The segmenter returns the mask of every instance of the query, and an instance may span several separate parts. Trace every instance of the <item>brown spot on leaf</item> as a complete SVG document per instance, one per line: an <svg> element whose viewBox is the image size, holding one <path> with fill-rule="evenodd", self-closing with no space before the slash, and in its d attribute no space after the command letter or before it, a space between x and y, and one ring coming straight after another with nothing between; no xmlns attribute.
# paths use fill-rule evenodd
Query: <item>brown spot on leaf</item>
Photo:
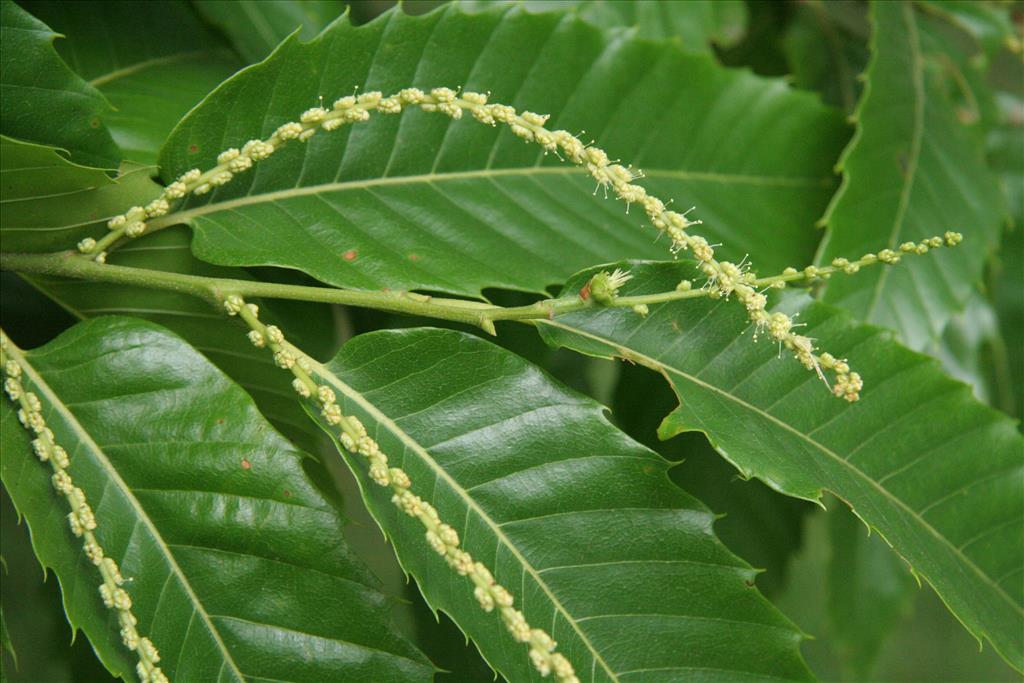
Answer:
<svg viewBox="0 0 1024 683"><path fill-rule="evenodd" d="M291 492L288 490L284 490L282 493L283 497L288 498L292 497L291 496Z"/></svg>
<svg viewBox="0 0 1024 683"><path fill-rule="evenodd" d="M410 261L418 261L420 258L419 254L411 253L407 256Z"/></svg>
<svg viewBox="0 0 1024 683"><path fill-rule="evenodd" d="M964 125L971 125L977 122L978 117L975 111L966 107L956 107L956 115L960 123Z"/></svg>
<svg viewBox="0 0 1024 683"><path fill-rule="evenodd" d="M190 144L188 148L189 153L192 154L198 153L199 149L198 145L194 144Z"/></svg>
<svg viewBox="0 0 1024 683"><path fill-rule="evenodd" d="M249 470L251 469L251 464L247 459L243 458L241 462L242 469Z"/></svg>
<svg viewBox="0 0 1024 683"><path fill-rule="evenodd" d="M349 262L356 260L358 254L356 249L350 249L342 254L342 258Z"/></svg>
<svg viewBox="0 0 1024 683"><path fill-rule="evenodd" d="M98 118L94 118L90 120L90 126L95 129L99 128L101 124L100 120Z"/></svg>

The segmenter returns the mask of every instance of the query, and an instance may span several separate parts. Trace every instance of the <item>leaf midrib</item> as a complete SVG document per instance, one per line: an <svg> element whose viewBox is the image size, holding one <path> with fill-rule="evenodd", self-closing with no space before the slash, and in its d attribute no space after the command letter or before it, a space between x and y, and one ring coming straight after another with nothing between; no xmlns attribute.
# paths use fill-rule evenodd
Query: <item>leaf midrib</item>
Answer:
<svg viewBox="0 0 1024 683"><path fill-rule="evenodd" d="M37 373L27 358L17 350L12 348L10 354L19 356L20 364L39 392L43 394L48 403L60 414L65 423L91 452L96 460L106 472L109 481L112 481L135 511L138 519L144 524L163 555L165 560L189 598L195 610L200 616L223 656L224 663L228 665L236 680L241 681L245 679L201 602L155 526L116 469L99 446L43 378Z"/></svg>
<svg viewBox="0 0 1024 683"><path fill-rule="evenodd" d="M185 222L192 218L251 205L298 197L338 191L366 189L376 187L410 185L471 179L522 176L583 174L582 170L574 166L529 166L503 169L494 168L400 176L391 176L320 184L249 195L221 202L213 202L191 209L174 212L150 222L155 229ZM770 176L662 169L645 169L645 177L652 179L669 179L727 183L744 183L758 186L781 187L827 187L831 178Z"/></svg>
<svg viewBox="0 0 1024 683"><path fill-rule="evenodd" d="M785 422L722 388L708 383L697 377L633 349L621 345L612 340L557 321L539 320L539 324L550 326L602 343L620 351L624 355L653 369L665 370L713 392L766 419L803 440L868 484L886 499L905 511L918 524L951 550L953 554L975 573L1018 613L1024 616L1024 608L1016 604L1007 593L944 536L901 500L857 467L849 463L829 448Z"/></svg>
<svg viewBox="0 0 1024 683"><path fill-rule="evenodd" d="M910 156L904 181L900 191L899 201L888 241L888 248L894 248L904 224L918 170L924 132L925 97L923 78L923 61L913 6L908 2L902 7L909 38L909 48L912 56L911 63L914 101ZM884 268L877 278L864 320L871 320L880 302L890 269Z"/></svg>
<svg viewBox="0 0 1024 683"><path fill-rule="evenodd" d="M602 669L616 682L620 680L592 643L573 617L542 578L539 573L504 533L500 527L476 502L460 484L451 477L446 470L430 456L429 452L359 392L345 383L321 363L309 358L310 363L315 372L330 382L346 396L359 405L377 421L420 457L434 472L436 476L444 480L463 501L488 527L500 543L504 545L545 594L558 613L566 620L589 651L595 663L599 663Z"/></svg>
<svg viewBox="0 0 1024 683"><path fill-rule="evenodd" d="M126 77L155 66L161 66L191 59L197 60L208 57L218 57L231 55L229 51L224 49L199 49L195 50L147 59L125 67L119 68L96 77L87 82L97 88L118 79Z"/></svg>

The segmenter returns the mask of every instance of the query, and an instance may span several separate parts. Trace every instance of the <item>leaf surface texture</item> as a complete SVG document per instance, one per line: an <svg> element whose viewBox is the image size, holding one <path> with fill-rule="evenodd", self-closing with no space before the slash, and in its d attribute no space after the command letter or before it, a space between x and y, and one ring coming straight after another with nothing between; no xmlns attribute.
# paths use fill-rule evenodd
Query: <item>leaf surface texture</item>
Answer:
<svg viewBox="0 0 1024 683"><path fill-rule="evenodd" d="M666 462L609 424L599 404L557 385L545 373L511 353L464 333L427 329L370 333L351 340L331 363L314 370L336 390L345 413L358 415L394 465L410 474L414 492L435 505L442 519L457 529L464 548L493 571L495 578L512 592L530 624L548 631L583 681L807 680L810 676L797 651L801 633L753 588L754 570L719 543L712 530L713 514L669 481ZM362 457L345 455L362 485L365 501L431 605L450 614L500 673L512 681L542 680L529 663L526 647L515 642L495 614L484 613L472 595L472 585L453 571L425 542L422 526L392 505L389 493L368 479Z"/></svg>
<svg viewBox="0 0 1024 683"><path fill-rule="evenodd" d="M351 553L342 536L342 520L337 509L319 492L303 469L303 457L262 418L248 396L182 340L147 322L110 317L79 324L47 345L26 353L25 385L42 400L44 418L70 456L69 474L92 506L100 525L95 533L105 551L122 568L141 629L160 648L162 669L174 680L217 681L430 680L433 668L387 621L388 602L367 569ZM87 559L65 520L67 502L52 489L49 469L33 456L27 431L20 426L9 401L3 401L1 476L20 513L26 516L40 563L53 568L61 583L69 621L86 632L106 666L117 676L135 667L120 641L116 616L101 605L98 570Z"/></svg>
<svg viewBox="0 0 1024 683"><path fill-rule="evenodd" d="M114 169L120 159L120 153L103 121L111 106L98 91L75 74L58 55L53 46L57 34L43 23L26 12L11 0L3 0L0 4L0 87L0 131L3 135L43 145L53 145L67 151L77 163Z"/></svg>
<svg viewBox="0 0 1024 683"><path fill-rule="evenodd" d="M566 12L532 13L516 6L469 14L452 4L420 18L393 11L360 28L340 20L307 45L291 38L264 62L233 77L186 117L168 140L160 159L166 180L193 167L207 168L222 150L269 134L307 109L358 89L394 92L409 85L428 88L444 85L491 92L491 100L552 115L549 127L570 129L644 171L650 192L688 207L695 203L709 233L724 242L723 252L739 260L746 253L757 254L759 268L774 269L810 261L817 238L812 228L831 191L831 164L846 136L841 118L806 93L795 93L781 82L719 67L710 57L688 54L675 45L641 40L621 31L606 33ZM359 288L423 289L475 296L485 287L541 291L586 266L623 257L664 257L667 248L641 214L603 197L586 174L522 142L509 131L412 110L399 117L375 116L367 122L285 147L252 171L161 220L187 220L196 233L193 248L199 258L223 265L274 265L299 269L331 285Z"/></svg>
<svg viewBox="0 0 1024 683"><path fill-rule="evenodd" d="M143 11L132 1L68 2L46 0L23 3L25 8L65 37L57 42L57 50L74 71L102 94L114 109L103 118L114 140L127 158L140 163L155 164L162 144L179 119L242 64L226 44L205 27L187 3L167 0L147 3Z"/></svg>
<svg viewBox="0 0 1024 683"><path fill-rule="evenodd" d="M840 256L852 258L951 230L963 233L965 240L955 252L929 254L928 258L910 259L898 269L870 268L854 278L837 278L828 283L823 301L843 306L861 319L895 329L909 346L920 350L940 334L951 316L963 308L981 274L987 254L997 245L1005 212L994 174L989 171L965 130L956 122L950 102L931 80L922 54L919 21L912 3L873 3L873 55L866 74L866 90L857 111L858 132L840 161L845 180L827 215L828 233L820 255L823 263Z"/></svg>
<svg viewBox="0 0 1024 683"><path fill-rule="evenodd" d="M853 322L847 314L819 302L798 306L804 333L838 357L845 357L864 376L865 388L856 404L831 399L819 379L769 343L752 343L743 309L736 302L699 300L656 305L643 321L627 309L592 309L541 322L541 332L553 343L598 356L621 357L661 372L675 389L680 403L659 428L663 439L691 429L705 432L721 454L747 476L755 476L782 493L816 501L826 488L844 500L930 583L970 632L989 641L1012 665L1023 669L1020 635L1024 621L1024 499L1019 495L1024 477L1024 440L1010 419L976 401L969 387L945 376L934 360L905 349L879 328ZM634 278L621 291L626 295L667 291L696 272L689 262L633 265ZM568 282L565 293L575 293L586 281L586 272Z"/></svg>

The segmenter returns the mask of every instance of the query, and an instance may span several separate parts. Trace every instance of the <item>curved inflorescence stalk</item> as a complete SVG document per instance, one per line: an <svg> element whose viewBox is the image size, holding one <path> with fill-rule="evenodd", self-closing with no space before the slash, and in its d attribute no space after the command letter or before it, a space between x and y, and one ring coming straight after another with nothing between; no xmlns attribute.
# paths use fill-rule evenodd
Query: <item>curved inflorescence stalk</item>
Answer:
<svg viewBox="0 0 1024 683"><path fill-rule="evenodd" d="M403 470L387 467L387 459L356 418L342 415L332 390L313 381L306 356L286 343L281 330L258 322L257 309L236 295L223 298L222 291L308 301L325 301L460 321L493 330L493 320L536 320L583 309L589 306L630 307L645 314L648 305L693 298L722 296L717 288L694 289L691 282L683 280L674 291L635 296L619 296L618 291L631 277L628 271L598 272L577 295L541 301L531 305L511 308L397 292L367 292L211 278L98 264L60 254L42 255L3 255L4 268L167 289L223 302L229 314L241 316L250 327L249 340L258 347L270 346L276 364L294 373L293 387L302 398L315 397L328 424L341 426L340 440L348 450L366 456L370 463L370 475L379 485L391 487L396 505L425 524L427 541L461 574L473 580L475 596L488 612L497 607L504 623L518 641L530 644L530 656L540 673L554 672L561 682L576 681L571 664L554 650L555 644L544 631L530 628L506 589L495 583L489 570L459 548L458 534L438 518L435 508L410 492L411 483ZM42 418L40 398L24 388L17 350L0 331L0 364L5 375L4 388L8 396L21 406L17 417L38 436L31 444L38 457L54 469L53 484L72 506L69 520L73 533L83 538L86 555L98 566L104 581L100 589L105 606L118 610L124 644L139 655L138 674L143 683L163 683L167 678L156 665L160 656L150 640L139 635L118 565L104 554L93 532L98 525L82 491L74 486L67 469L71 461ZM855 274L860 268L876 264L895 265L906 255L920 255L939 247L956 245L962 238L956 232L903 244L896 251L887 249L852 261L838 257L829 266L786 269L782 274L748 281L752 287L781 288L790 282L826 279L833 274ZM843 362L822 353L822 366L833 367Z"/></svg>
<svg viewBox="0 0 1024 683"><path fill-rule="evenodd" d="M201 195L227 183L292 140L307 141L320 131L333 131L346 124L369 120L371 111L395 115L410 107L439 112L458 120L466 110L477 120L490 126L505 125L517 136L586 169L606 193L609 187L615 197L629 204L640 203L653 226L670 237L672 254L685 250L692 252L707 279L705 286L713 297L735 297L743 305L757 333L765 333L792 352L797 360L824 379L823 369L834 372L833 393L849 401L856 401L864 382L846 363L827 353L818 353L812 339L794 332L794 320L783 312L768 313L766 295L756 287L757 277L746 265L716 260L713 247L703 237L686 232L689 227L700 222L687 219L686 214L670 210L664 202L633 182L643 175L631 168L612 161L602 149L583 143L569 131L545 129L548 116L526 111L520 113L508 105L487 103L488 95L472 92L460 92L444 87L425 92L411 87L387 97L377 91L339 98L329 110L318 106L305 111L296 122L283 123L267 140L252 139L240 148L231 148L219 154L217 165L206 171L191 169L169 185L160 197L144 207L136 206L108 221L112 232L98 242L90 237L79 244L79 250L102 264L109 250L123 238L135 238L147 232L147 221L168 214L172 203L191 194ZM890 249L877 254L867 254L856 262L838 258L832 265L851 273L874 259L893 264L900 256ZM932 247L957 244L962 237L957 233L947 232L944 238L932 238L919 244L904 244L901 250L922 253ZM637 313L645 314L643 305L636 306Z"/></svg>
<svg viewBox="0 0 1024 683"><path fill-rule="evenodd" d="M293 387L299 396L317 403L324 419L329 425L341 428L337 435L343 447L351 453L361 455L367 459L369 476L375 483L392 491L392 502L406 514L419 520L424 527L426 541L456 573L467 578L474 584L474 595L483 610L490 613L496 609L508 631L516 641L529 646L529 656L534 666L543 677L552 674L559 683L580 683L573 666L562 654L556 651L557 644L545 630L531 627L522 612L515 608L513 595L495 580L489 569L460 547L460 539L455 529L442 521L433 505L413 493L411 480L404 470L389 466L388 458L357 417L343 414L333 389L314 381L308 357L286 342L283 333L278 327L259 322L257 305L247 303L238 295L229 295L222 304L229 315L239 316L249 327L248 339L258 348L268 348L273 354L275 364L293 374Z"/></svg>
<svg viewBox="0 0 1024 683"><path fill-rule="evenodd" d="M781 312L768 313L766 291L794 281L826 279L834 273L853 274L866 265L899 263L903 254L925 254L931 249L959 244L963 236L953 232L853 259L837 258L828 265L786 270L780 275L760 279L747 265L718 260L709 241L686 230L697 224L634 182L643 174L608 158L604 151L567 131L546 129L547 116L488 102L488 95L439 87L426 92L410 87L388 97L376 91L340 98L332 106L307 109L297 120L280 126L265 140L254 139L221 153L211 170L191 169L169 184L159 197L144 207L135 206L107 222L111 232L99 240L87 237L77 247L88 259L68 259L78 264L28 263L34 256L12 256L29 266L73 276L132 282L213 298L248 324L250 342L273 352L275 364L293 373L293 388L302 398L316 402L326 423L341 430L337 434L344 449L367 458L369 478L392 491L392 503L423 525L427 542L455 572L473 582L475 598L487 613L496 610L513 639L528 646L530 659L539 673L565 683L579 683L573 667L546 631L531 627L509 591L495 581L489 569L461 548L458 532L439 518L436 508L413 493L409 476L402 469L388 466L388 458L356 417L343 414L332 389L314 380L309 357L285 341L281 329L259 322L257 306L245 302L239 294L346 303L425 315L475 324L492 333L495 320L535 320L592 306L628 306L646 316L649 304L705 296L717 299L735 297L742 304L757 334L765 333L790 351L799 362L825 380L824 370L835 374L831 392L848 401L857 401L864 382L846 361L817 350L812 339L794 332L794 319ZM225 280L102 265L109 251L122 242L173 224L172 204L190 195L202 195L226 184L292 141L306 142L318 133L369 119L372 112L399 114L409 107L461 119L465 111L484 125L506 125L515 135L585 169L603 190L629 205L640 204L654 228L669 236L672 255L690 250L706 280L700 289L683 279L674 291L640 296L619 296L618 291L632 276L621 270L597 272L577 295L511 308L404 293L361 292ZM38 456L54 468L54 485L71 503L70 521L74 534L85 538L86 553L100 569L104 582L100 589L105 605L118 610L124 643L139 655L138 673L144 683L160 683L168 679L155 665L160 657L150 640L139 636L117 564L105 557L92 532L97 524L81 490L74 487L67 472L68 458L42 420L38 398L20 384L21 366L6 351L9 342L3 336L7 394L21 405L18 418L39 436L32 444Z"/></svg>
<svg viewBox="0 0 1024 683"><path fill-rule="evenodd" d="M22 425L37 436L31 443L36 456L44 463L49 463L53 472L51 481L56 491L66 499L72 511L67 516L72 533L83 540L83 549L90 561L98 567L102 580L99 590L103 603L109 609L116 610L121 628L120 632L124 645L139 656L136 671L141 683L169 683L169 679L156 664L160 661L159 652L150 639L139 634L130 596L123 586L125 581L116 562L105 554L96 537L97 521L82 489L75 486L69 472L70 460L67 451L56 443L54 434L43 419L41 402L36 394L26 389L23 382L23 369L17 350L4 333L0 330L0 363L3 367L5 393L19 408L17 415Z"/></svg>

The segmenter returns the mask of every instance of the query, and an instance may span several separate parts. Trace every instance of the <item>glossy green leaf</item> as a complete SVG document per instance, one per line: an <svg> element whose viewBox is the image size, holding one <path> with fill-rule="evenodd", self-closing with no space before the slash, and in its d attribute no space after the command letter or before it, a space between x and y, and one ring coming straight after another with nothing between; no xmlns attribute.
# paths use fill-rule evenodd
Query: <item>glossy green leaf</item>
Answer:
<svg viewBox="0 0 1024 683"><path fill-rule="evenodd" d="M155 164L160 147L178 120L222 81L243 65L223 41L206 28L185 1L149 0L143 5L130 0L113 2L36 0L23 3L24 8L65 37L57 43L57 50L75 72L106 97L114 109L103 118L125 157L140 163Z"/></svg>
<svg viewBox="0 0 1024 683"><path fill-rule="evenodd" d="M103 121L111 107L97 90L73 73L54 50L53 43L58 34L23 10L11 0L3 0L0 4L0 134L44 145L52 145L67 150L75 162L88 165L115 168L120 158L120 153Z"/></svg>
<svg viewBox="0 0 1024 683"><path fill-rule="evenodd" d="M274 365L266 353L254 348L235 325L227 324L224 314L206 302L185 294L112 284L63 279L49 276L25 276L32 284L80 320L114 314L137 316L164 326L181 336L212 361L252 396L263 414L291 439L303 447L313 451L319 441L318 431L308 420L297 403L287 375ZM120 265L205 276L252 279L245 271L211 266L195 259L188 250L189 234L182 228L165 231L143 242L128 245L113 254L109 263ZM325 357L335 351L338 341L330 310L326 306L293 302L256 301L268 322L277 324L311 353Z"/></svg>
<svg viewBox="0 0 1024 683"><path fill-rule="evenodd" d="M149 178L144 169L132 169L114 181L102 170L78 165L69 161L54 147L22 142L0 135L0 238L3 250L10 252L48 252L74 248L79 239L89 236L98 236L107 230L100 225L129 206L145 203L158 195L161 190Z"/></svg>
<svg viewBox="0 0 1024 683"><path fill-rule="evenodd" d="M712 43L728 46L737 43L746 31L747 13L746 4L741 0L690 0L686 2L665 2L658 0L562 0L556 3L545 0L510 0L507 4L519 4L532 11L549 11L573 6L581 18L602 28L634 27L638 36L653 39L677 39L686 50L697 52L710 52ZM460 6L469 9L490 7L495 3L484 0L460 0Z"/></svg>
<svg viewBox="0 0 1024 683"><path fill-rule="evenodd" d="M602 32L568 12L531 13L518 7L468 14L451 5L420 18L393 11L360 28L341 20L308 45L291 38L265 62L234 76L191 113L171 135L160 160L166 179L194 166L206 167L223 148L266 135L310 106L359 88L392 92L407 86L459 85L492 92L492 100L553 115L552 126L586 131L608 152L644 169L647 188L686 207L696 203L708 233L726 243L721 252L737 258L756 253L759 267L774 269L809 261L817 239L811 226L828 201L832 163L846 134L839 116L805 93L795 93L782 83L719 67L710 57L688 54L675 45ZM668 248L636 212L628 216L620 203L603 199L584 172L551 158L507 132L467 120L452 122L442 115L411 111L397 117L377 116L369 122L286 147L252 171L160 221L187 220L195 230L194 252L202 259L224 265L275 265L298 269L332 285L360 288L418 288L472 295L487 287L540 291L588 265L625 256L664 257Z"/></svg>
<svg viewBox="0 0 1024 683"><path fill-rule="evenodd" d="M867 73L866 91L856 112L858 131L840 162L845 179L824 220L829 228L820 257L824 263L838 256L855 257L951 230L962 232L966 240L955 252L939 253L894 269L873 269L853 278L833 279L826 288L823 300L844 306L860 319L895 329L910 347L921 349L940 334L951 316L963 307L982 272L986 254L997 245L1005 211L994 178L968 136L955 121L950 104L926 73L917 16L911 3L880 3L872 5L872 57Z"/></svg>
<svg viewBox="0 0 1024 683"><path fill-rule="evenodd" d="M66 620L59 583L53 572L43 571L33 550L29 530L24 518L18 514L5 488L0 485L0 544L6 569L0 582L0 600L3 604L4 618L18 656L16 660L6 653L0 659L0 670L4 674L3 680L9 683L113 683L117 680L101 664L87 638L78 636Z"/></svg>
<svg viewBox="0 0 1024 683"><path fill-rule="evenodd" d="M1024 475L1024 439L1008 417L977 402L968 387L943 375L934 360L901 347L879 328L855 323L839 309L816 303L801 306L802 333L814 338L820 347L848 360L865 379L860 401L852 405L832 397L817 377L790 358L779 358L774 344L752 343L744 310L735 302L698 300L656 305L644 321L628 309L596 309L564 315L538 325L548 341L594 355L623 357L663 373L678 394L680 405L660 426L663 439L685 431L702 431L743 476L758 478L782 493L815 501L828 489L846 502L930 583L964 625L978 637L988 640L1013 667L1024 668L1024 645L1019 638L1024 625L1024 497L1019 496ZM633 266L634 277L621 291L627 295L668 291L682 279L696 277L692 262ZM590 276L584 272L568 283L565 292L574 294Z"/></svg>
<svg viewBox="0 0 1024 683"><path fill-rule="evenodd" d="M788 564L801 545L804 516L816 507L808 502L780 495L759 481L739 478L731 465L720 458L701 433L664 441L658 440L657 431L662 418L677 405L675 395L662 377L643 367L622 363L622 372L612 408L612 416L617 426L671 461L680 461L670 472L671 479L722 517L715 524L716 535L732 550L761 571L756 580L759 590L772 599L785 584Z"/></svg>
<svg viewBox="0 0 1024 683"><path fill-rule="evenodd" d="M581 9L581 17L603 26L636 26L641 37L658 39L669 38L678 38L684 48L695 51L709 51L712 43L728 46L735 44L741 39L746 29L747 13L746 4L740 0L700 0L689 2L660 2L656 0L642 0L638 2L630 2L622 0L599 0L586 3Z"/></svg>
<svg viewBox="0 0 1024 683"><path fill-rule="evenodd" d="M258 62L267 56L287 37L296 31L302 39L307 40L314 37L327 25L345 12L347 3L342 0L235 0L228 2L221 0L194 0L193 4L207 20L226 34L240 55L250 62Z"/></svg>
<svg viewBox="0 0 1024 683"><path fill-rule="evenodd" d="M376 590L374 578L350 553L342 537L342 521L336 509L315 487L301 466L303 457L260 416L250 398L182 340L151 324L126 318L106 318L80 324L45 346L25 354L25 385L41 398L45 420L72 458L68 472L92 504L99 523L97 539L125 574L140 629L158 645L168 677L179 681L306 680L429 680L433 668L387 621L387 600ZM51 487L48 469L36 459L9 400L0 411L3 428L0 474L20 513L27 517L37 557L60 578L69 621L87 634L105 665L116 675L129 675L135 664L119 640L116 616L103 607L98 591L99 575L66 525L63 500Z"/></svg>
<svg viewBox="0 0 1024 683"><path fill-rule="evenodd" d="M534 365L481 339L459 332L422 328L371 333L352 339L332 362L313 371L336 391L346 413L358 416L394 464L410 474L414 492L430 501L458 532L464 548L492 570L497 580L512 591L528 622L549 632L584 681L806 680L809 675L798 653L799 631L755 591L751 567L730 553L712 533L713 514L669 481L666 462L606 422L600 405L558 385ZM487 660L510 681L544 680L531 668L525 647L515 643L495 614L483 613L472 594L472 584L455 574L426 543L420 523L404 515L390 501L391 493L368 480L362 456L345 456L363 488L365 502L395 547L403 566L415 577L430 604L446 612L475 641Z"/></svg>
<svg viewBox="0 0 1024 683"><path fill-rule="evenodd" d="M145 203L161 193L142 167L129 170L115 181L99 170L77 166L65 160L52 148L0 138L0 188L0 238L4 252L64 250L85 236L98 237L106 232L105 221L130 206ZM134 315L157 322L185 338L246 389L277 427L309 449L316 445L315 432L297 404L287 378L258 350L253 348L237 330L223 324L223 315L207 303L180 293L32 275L25 278L78 319L114 314ZM111 255L109 263L205 276L252 279L244 270L213 267L194 258L189 251L189 234L182 227L156 235L144 242L127 245ZM337 340L329 308L310 304L259 304L263 305L272 319L313 353L325 356L335 351Z"/></svg>

